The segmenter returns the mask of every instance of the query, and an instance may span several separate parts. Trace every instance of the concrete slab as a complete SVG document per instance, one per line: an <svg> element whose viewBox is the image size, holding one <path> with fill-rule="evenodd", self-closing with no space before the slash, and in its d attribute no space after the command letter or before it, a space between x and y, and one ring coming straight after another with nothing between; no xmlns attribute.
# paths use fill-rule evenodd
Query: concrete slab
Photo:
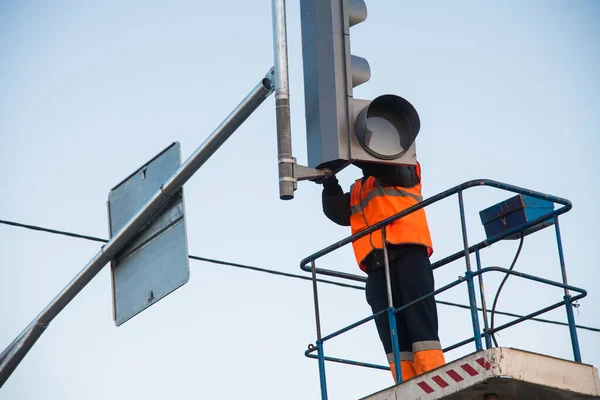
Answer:
<svg viewBox="0 0 600 400"><path fill-rule="evenodd" d="M484 400L484 395L495 394L498 400L545 400L600 399L600 382L597 369L593 366L510 348L496 348L478 352L454 361L427 373L364 398L363 400L431 400L435 399L468 400Z"/></svg>

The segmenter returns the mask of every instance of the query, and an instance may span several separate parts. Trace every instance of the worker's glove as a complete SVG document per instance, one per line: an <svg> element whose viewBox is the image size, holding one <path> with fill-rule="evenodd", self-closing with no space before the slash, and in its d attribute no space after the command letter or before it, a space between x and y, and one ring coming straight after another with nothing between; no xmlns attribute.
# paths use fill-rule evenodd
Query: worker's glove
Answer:
<svg viewBox="0 0 600 400"><path fill-rule="evenodd" d="M322 184L324 189L325 194L329 196L335 195L339 193L343 192L341 187L336 176L332 175L327 178L323 180Z"/></svg>
<svg viewBox="0 0 600 400"><path fill-rule="evenodd" d="M334 175L332 170L328 169L323 169L319 170L314 170L320 172L318 176L314 178L310 179L312 181L319 185L329 178Z"/></svg>

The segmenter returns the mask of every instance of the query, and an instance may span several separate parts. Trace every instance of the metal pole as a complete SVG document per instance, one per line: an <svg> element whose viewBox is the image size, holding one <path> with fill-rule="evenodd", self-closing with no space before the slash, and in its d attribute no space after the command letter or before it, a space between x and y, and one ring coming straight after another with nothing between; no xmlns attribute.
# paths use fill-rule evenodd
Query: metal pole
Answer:
<svg viewBox="0 0 600 400"><path fill-rule="evenodd" d="M581 362L581 356L573 309L572 298L568 289L564 288L564 297L567 316L574 357L575 362ZM567 275L561 236L558 218L557 215L554 220L560 264L562 276L563 284L568 285Z"/></svg>
<svg viewBox="0 0 600 400"><path fill-rule="evenodd" d="M458 192L459 204L464 250L467 271L465 275L466 277L468 289L469 303L471 313L474 337L477 352L483 349L482 345L478 314L473 279L473 273L471 267L466 224L464 207L463 194L462 190Z"/></svg>
<svg viewBox="0 0 600 400"><path fill-rule="evenodd" d="M317 287L316 272L316 268L315 261L312 261L311 264L312 277L313 287L314 302L315 314L316 323L317 339L321 341L321 333L320 316L319 309L318 294Z"/></svg>
<svg viewBox="0 0 600 400"><path fill-rule="evenodd" d="M491 335L490 337L487 312L487 308L485 294L484 289L483 274L479 274L478 277L480 288L480 296L482 304L483 317L484 327L484 336L486 345L486 349L492 348ZM478 248L476 252L477 272L481 271L481 263L480 252Z"/></svg>
<svg viewBox="0 0 600 400"><path fill-rule="evenodd" d="M172 195L176 193L183 185L261 104L273 91L273 84L266 76L217 128L192 155L188 158L165 184L154 195L135 216L131 218L123 228L113 236L76 276L45 308L20 335L21 339L13 343L11 349L2 353L4 356L0 362L0 388L44 331L48 325L60 312L96 275L101 269L125 247L154 215L162 209Z"/></svg>
<svg viewBox="0 0 600 400"><path fill-rule="evenodd" d="M290 98L289 91L287 38L286 25L286 9L285 0L272 0L273 20L273 33L275 84L276 119L277 129L278 164L279 178L279 187L280 199L285 200L293 200L296 181L294 175L294 167L295 161L292 155L291 128L290 111Z"/></svg>
<svg viewBox="0 0 600 400"><path fill-rule="evenodd" d="M567 313L567 317L568 321L574 357L574 360L579 363L582 362L577 333L575 325L575 322L573 310L572 299L570 295L568 296L564 296L565 304Z"/></svg>
<svg viewBox="0 0 600 400"><path fill-rule="evenodd" d="M2 353L0 353L0 365L5 358L6 358L9 353L22 339L25 334L30 330L31 325L32 324L28 325L26 329L21 332L8 346L4 349Z"/></svg>
<svg viewBox="0 0 600 400"><path fill-rule="evenodd" d="M386 282L386 286L388 301L388 318L392 344L395 369L395 376L394 378L396 383L400 383L402 380L401 367L398 336L396 324L396 318L394 312L393 299L391 285L391 278L388 254L386 243L385 226L382 229L382 244L384 255L384 262Z"/></svg>
<svg viewBox="0 0 600 400"><path fill-rule="evenodd" d="M2 354L0 358L0 389L25 356L27 352L36 342L45 330L47 326L32 323L18 337Z"/></svg>
<svg viewBox="0 0 600 400"><path fill-rule="evenodd" d="M325 369L325 361L324 356L323 343L321 340L317 340L316 344L317 344L318 357L319 371L320 382L321 394L321 400L327 400L328 396L327 395L326 376Z"/></svg>
<svg viewBox="0 0 600 400"><path fill-rule="evenodd" d="M393 301L391 285L391 279L389 263L387 248L386 243L385 226L382 229L382 238L384 257L384 266L385 270L386 286L388 302L388 307L393 307Z"/></svg>
<svg viewBox="0 0 600 400"><path fill-rule="evenodd" d="M388 316L391 336L392 342L393 355L395 368L395 374L394 379L396 384L402 382L402 370L400 356L399 341L397 332L396 321L396 316L394 312L394 308L388 308Z"/></svg>
<svg viewBox="0 0 600 400"><path fill-rule="evenodd" d="M568 281L567 277L566 268L564 257L561 234L559 225L558 216L554 217L555 233L556 231L557 244L559 259L561 271L562 280L565 285L568 285ZM565 297L570 295L569 290L565 287L564 292Z"/></svg>

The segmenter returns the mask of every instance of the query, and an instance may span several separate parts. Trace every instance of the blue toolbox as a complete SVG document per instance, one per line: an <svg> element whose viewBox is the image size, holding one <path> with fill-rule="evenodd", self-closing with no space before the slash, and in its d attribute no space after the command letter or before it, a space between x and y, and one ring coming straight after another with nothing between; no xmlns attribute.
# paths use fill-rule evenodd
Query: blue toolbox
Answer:
<svg viewBox="0 0 600 400"><path fill-rule="evenodd" d="M486 235L488 239L493 237L550 213L554 210L554 202L523 195L518 195L481 211L480 212L480 218L485 230ZM527 235L544 228L553 225L554 221L552 218L523 231L523 236ZM521 237L521 232L506 238L507 239L517 239Z"/></svg>

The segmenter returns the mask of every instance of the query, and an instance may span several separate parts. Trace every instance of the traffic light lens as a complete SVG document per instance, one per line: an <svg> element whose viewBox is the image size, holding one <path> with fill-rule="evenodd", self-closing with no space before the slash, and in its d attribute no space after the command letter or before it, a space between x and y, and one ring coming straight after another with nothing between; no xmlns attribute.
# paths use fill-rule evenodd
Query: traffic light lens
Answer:
<svg viewBox="0 0 600 400"><path fill-rule="evenodd" d="M420 122L417 112L409 102L399 96L391 95L385 95L377 98L361 111L356 121L355 131L358 141L369 154L380 159L391 160L398 158L407 151L415 140L420 128Z"/></svg>
<svg viewBox="0 0 600 400"><path fill-rule="evenodd" d="M395 158L399 156L407 150L410 144L402 143L402 136L394 123L380 116L374 116L367 119L366 133L364 139L364 145L379 157L391 157Z"/></svg>

